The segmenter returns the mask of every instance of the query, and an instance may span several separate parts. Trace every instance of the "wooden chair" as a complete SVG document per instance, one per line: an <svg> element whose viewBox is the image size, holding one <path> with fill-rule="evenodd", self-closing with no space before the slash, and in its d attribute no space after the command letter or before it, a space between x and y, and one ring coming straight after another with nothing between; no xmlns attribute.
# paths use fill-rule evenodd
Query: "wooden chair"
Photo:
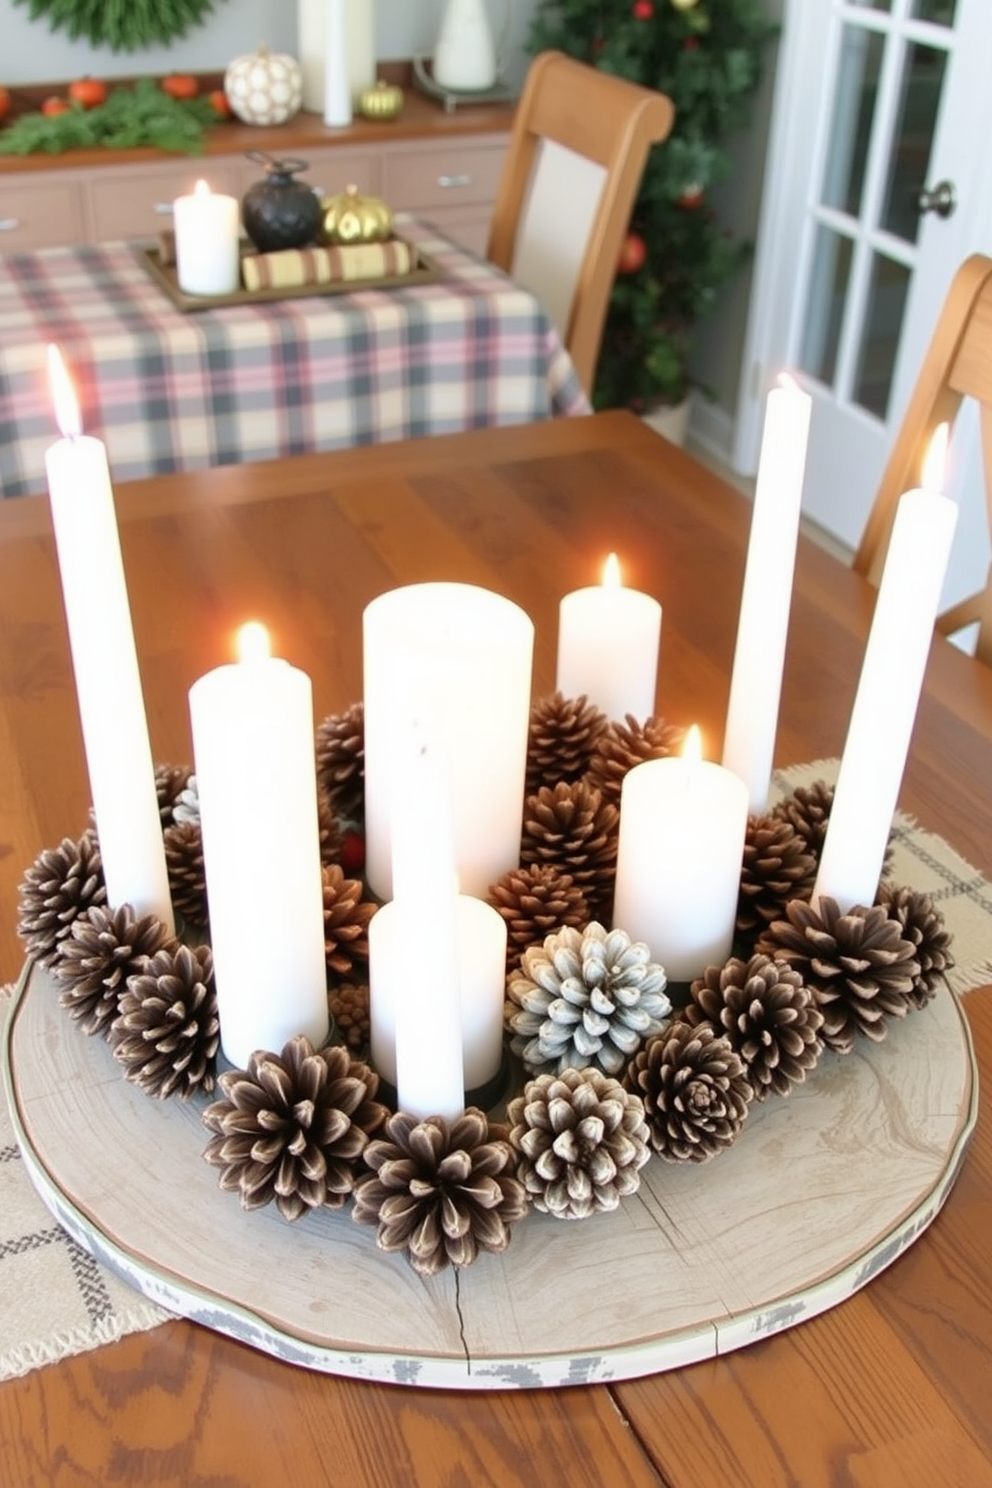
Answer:
<svg viewBox="0 0 992 1488"><path fill-rule="evenodd" d="M591 393L616 266L650 147L668 136L674 116L673 104L666 96L587 66L558 52L544 52L531 63L516 111L507 156L496 197L487 257L540 299L566 345L583 387Z"/></svg>
<svg viewBox="0 0 992 1488"><path fill-rule="evenodd" d="M977 253L964 261L952 281L854 558L854 567L877 585L900 493L919 484L923 461L933 431L941 422L953 422L965 396L978 400L987 511L992 531L992 258ZM992 665L992 568L985 588L937 617L937 628L948 636L978 621L979 628L975 655Z"/></svg>

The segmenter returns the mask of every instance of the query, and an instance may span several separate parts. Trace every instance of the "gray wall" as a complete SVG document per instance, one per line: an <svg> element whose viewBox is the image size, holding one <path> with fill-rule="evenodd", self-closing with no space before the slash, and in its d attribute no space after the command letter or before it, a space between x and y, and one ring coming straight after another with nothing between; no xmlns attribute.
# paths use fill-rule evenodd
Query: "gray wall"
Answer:
<svg viewBox="0 0 992 1488"><path fill-rule="evenodd" d="M223 70L232 59L264 42L273 50L295 53L297 32L295 0L216 0L205 24L172 45L122 55L67 39L64 32L50 32L46 20L31 21L28 7L10 0L0 0L0 81L7 85L63 81L85 74L120 76L188 69L199 71ZM378 57L383 60L407 58L418 53L429 55L439 30L445 0L368 0L375 10ZM522 44L536 0L513 0L508 73L518 80L524 66ZM489 0L494 31L501 25L504 0Z"/></svg>

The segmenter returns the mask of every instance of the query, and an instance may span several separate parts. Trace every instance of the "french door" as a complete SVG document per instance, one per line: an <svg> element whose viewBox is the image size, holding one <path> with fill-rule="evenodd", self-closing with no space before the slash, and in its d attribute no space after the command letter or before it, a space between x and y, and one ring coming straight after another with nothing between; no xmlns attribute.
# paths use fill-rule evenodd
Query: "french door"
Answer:
<svg viewBox="0 0 992 1488"><path fill-rule="evenodd" d="M765 391L783 366L795 371L814 399L804 511L848 546L855 546L944 292L960 260L977 247L992 252L992 198L984 143L992 116L988 58L992 49L992 0L787 0L756 264L746 363L750 373L739 411L736 462L741 470L755 469ZM971 461L974 437L966 427L958 440L957 466Z"/></svg>

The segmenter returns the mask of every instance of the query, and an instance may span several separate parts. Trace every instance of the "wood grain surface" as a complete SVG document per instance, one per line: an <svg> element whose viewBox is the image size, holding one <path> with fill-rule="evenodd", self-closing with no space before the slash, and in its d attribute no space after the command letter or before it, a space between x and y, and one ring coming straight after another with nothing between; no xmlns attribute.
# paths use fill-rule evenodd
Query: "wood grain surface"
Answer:
<svg viewBox="0 0 992 1488"><path fill-rule="evenodd" d="M723 1358L627 1384L484 1396L398 1390L293 1369L198 1326L179 1321L0 1386L0 1477L15 1486L135 1483L213 1488L295 1481L304 1484L649 1484L701 1488L722 1484L902 1487L992 1484L992 1124L984 1106L965 1165L940 1217L909 1252L853 1300L789 1333ZM155 758L189 760L186 690L197 676L227 657L231 634L249 614L269 622L278 651L312 674L318 717L360 695L359 614L370 597L401 582L457 578L494 587L526 608L536 624L535 690L553 686L557 606L562 593L596 579L606 551L618 551L629 583L661 597L665 611L657 711L679 723L699 721L714 753L722 736L749 514L745 501L627 414L607 415L152 481L118 491L124 549ZM22 958L14 929L17 881L37 851L86 825L88 794L46 502L28 497L0 508L0 973L13 980ZM900 803L988 875L992 873L992 673L935 641ZM779 764L840 754L874 596L867 585L822 552L801 545L777 751ZM992 1070L992 993L966 998L981 1072ZM620 1289L624 1278L609 1273L595 1283Z"/></svg>

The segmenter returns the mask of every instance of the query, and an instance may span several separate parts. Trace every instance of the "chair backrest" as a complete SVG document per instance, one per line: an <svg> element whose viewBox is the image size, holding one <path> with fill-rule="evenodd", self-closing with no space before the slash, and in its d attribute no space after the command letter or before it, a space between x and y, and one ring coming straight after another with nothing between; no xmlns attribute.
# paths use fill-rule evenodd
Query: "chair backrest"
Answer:
<svg viewBox="0 0 992 1488"><path fill-rule="evenodd" d="M621 250L650 147L669 135L675 112L667 96L600 71L557 52L544 52L532 61L516 111L508 152L496 198L488 246L488 258L539 298L560 333L585 390L591 394L609 299Z"/></svg>
<svg viewBox="0 0 992 1488"><path fill-rule="evenodd" d="M923 461L934 429L942 422L953 423L964 398L975 398L979 406L986 507L992 532L992 258L976 253L963 262L952 280L854 558L854 567L878 584L900 493L920 484ZM992 664L992 585L987 581L985 589L957 604L938 618L936 627L948 636L978 621L979 627L975 655Z"/></svg>

